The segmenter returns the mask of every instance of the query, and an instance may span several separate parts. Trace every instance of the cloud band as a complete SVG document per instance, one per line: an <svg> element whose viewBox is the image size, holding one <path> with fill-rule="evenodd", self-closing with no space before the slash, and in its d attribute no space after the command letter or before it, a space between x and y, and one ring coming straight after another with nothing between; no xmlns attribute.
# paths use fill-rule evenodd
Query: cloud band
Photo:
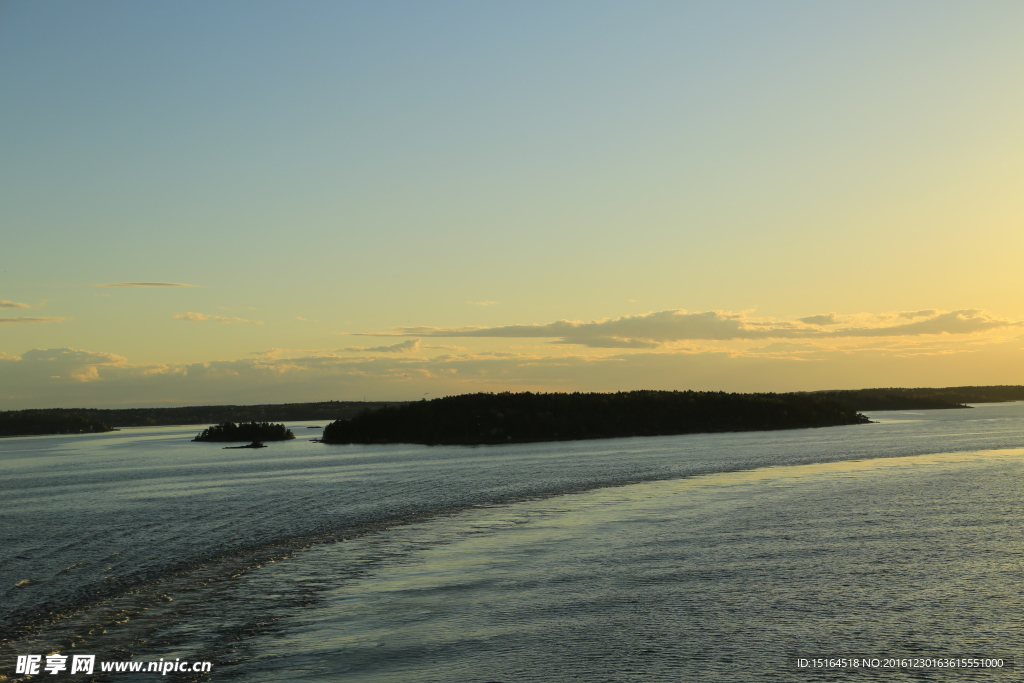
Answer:
<svg viewBox="0 0 1024 683"><path fill-rule="evenodd" d="M839 327L835 314L812 316L795 320L758 319L720 311L696 312L669 310L613 319L586 322L562 320L550 323L473 328L402 327L383 333L362 333L368 336L470 337L493 338L529 338L552 339L558 344L581 345L596 348L653 348L669 342L688 341L723 341L789 339L829 339L867 337L888 337L951 334L969 334L1020 326L1021 322L996 318L979 309L964 309L950 312L920 311L896 316L914 321L894 325L886 322L892 316L876 316L875 320Z"/></svg>

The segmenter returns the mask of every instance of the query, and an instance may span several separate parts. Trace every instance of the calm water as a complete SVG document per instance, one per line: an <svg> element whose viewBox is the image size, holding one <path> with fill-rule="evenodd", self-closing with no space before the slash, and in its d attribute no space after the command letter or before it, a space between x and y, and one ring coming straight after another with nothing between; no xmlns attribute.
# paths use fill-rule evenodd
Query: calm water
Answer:
<svg viewBox="0 0 1024 683"><path fill-rule="evenodd" d="M1021 511L1024 476L1024 404L995 404L969 410L871 414L880 424L823 429L469 448L328 446L307 441L320 432L291 424L300 439L255 451L189 443L197 428L132 429L106 435L0 439L0 582L5 640L0 646L0 674L14 679L15 654L86 653L105 658L212 660L213 672L194 680L480 681L714 681L1014 679L1014 672L922 671L797 672L797 656L1016 656L1022 631L1024 562ZM152 680L153 675L119 673L95 680Z"/></svg>

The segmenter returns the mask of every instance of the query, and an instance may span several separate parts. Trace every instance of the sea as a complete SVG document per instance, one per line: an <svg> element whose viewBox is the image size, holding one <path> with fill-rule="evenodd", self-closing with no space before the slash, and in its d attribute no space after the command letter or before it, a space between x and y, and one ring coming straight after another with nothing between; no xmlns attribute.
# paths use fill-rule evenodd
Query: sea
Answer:
<svg viewBox="0 0 1024 683"><path fill-rule="evenodd" d="M190 441L204 425L124 429L106 434L0 438L0 681L330 681L345 682L736 681L1007 681L1024 679L1015 667L1024 633L1024 402L951 410L867 413L873 424L798 430L689 435L489 446L329 445L316 442L323 423L289 423L298 438L256 450Z"/></svg>

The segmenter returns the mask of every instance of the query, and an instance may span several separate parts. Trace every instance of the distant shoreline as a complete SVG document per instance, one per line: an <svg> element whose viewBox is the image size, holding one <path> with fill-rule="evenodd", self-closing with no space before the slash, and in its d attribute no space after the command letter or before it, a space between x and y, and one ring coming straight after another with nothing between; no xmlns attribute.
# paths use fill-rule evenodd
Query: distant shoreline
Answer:
<svg viewBox="0 0 1024 683"><path fill-rule="evenodd" d="M329 401L306 403L205 406L191 406L172 408L61 408L0 411L0 437L106 433L124 427L137 427L216 424L227 422L288 422L312 420L325 422L348 421L365 412L408 405L412 402L394 401L387 402ZM1024 400L1024 385L993 385L937 388L886 388L786 393L775 396L810 396L837 401L846 411L921 410L967 408L967 403L1007 402ZM570 440L576 437L559 437L545 440Z"/></svg>
<svg viewBox="0 0 1024 683"><path fill-rule="evenodd" d="M330 401L306 403L208 406L189 406L173 408L122 408L118 409L74 408L31 409L0 412L0 436L39 436L61 434L105 433L123 427L137 427L221 424L227 422L289 422L309 420L328 421L350 418L364 410L405 403L387 402Z"/></svg>

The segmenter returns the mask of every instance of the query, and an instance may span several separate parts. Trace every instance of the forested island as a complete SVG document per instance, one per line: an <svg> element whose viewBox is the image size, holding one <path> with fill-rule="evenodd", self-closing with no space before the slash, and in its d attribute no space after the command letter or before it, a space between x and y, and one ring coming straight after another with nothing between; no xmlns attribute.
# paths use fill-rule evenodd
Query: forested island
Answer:
<svg viewBox="0 0 1024 683"><path fill-rule="evenodd" d="M267 422L254 422L236 424L232 422L226 422L206 428L195 437L192 441L201 442L257 442L290 440L295 438L294 433L283 424L274 424Z"/></svg>
<svg viewBox="0 0 1024 683"><path fill-rule="evenodd" d="M112 427L102 420L92 416L71 412L66 413L46 410L47 411L8 411L0 412L0 436L23 436L57 434L75 434L98 433L113 431Z"/></svg>
<svg viewBox="0 0 1024 683"><path fill-rule="evenodd" d="M881 388L850 390L836 390L812 392L816 395L831 398L844 405L860 410L904 410L968 408L967 403L982 403L1016 401L1024 400L1024 386L966 386L964 387L930 388Z"/></svg>
<svg viewBox="0 0 1024 683"><path fill-rule="evenodd" d="M463 444L470 445L739 431L771 430L870 423L869 419L829 398L808 394L729 394L721 392L634 391L614 393L479 393L426 400L359 414L352 419L335 421L325 428L322 441L330 444L375 443Z"/></svg>
<svg viewBox="0 0 1024 683"><path fill-rule="evenodd" d="M365 410L391 405L401 405L405 402L328 401L328 402L250 405L192 406L169 408L89 409L81 408L61 408L0 411L0 436L10 436L106 432L120 427L217 424L228 422L272 421L277 422L315 420L329 421L351 417Z"/></svg>

